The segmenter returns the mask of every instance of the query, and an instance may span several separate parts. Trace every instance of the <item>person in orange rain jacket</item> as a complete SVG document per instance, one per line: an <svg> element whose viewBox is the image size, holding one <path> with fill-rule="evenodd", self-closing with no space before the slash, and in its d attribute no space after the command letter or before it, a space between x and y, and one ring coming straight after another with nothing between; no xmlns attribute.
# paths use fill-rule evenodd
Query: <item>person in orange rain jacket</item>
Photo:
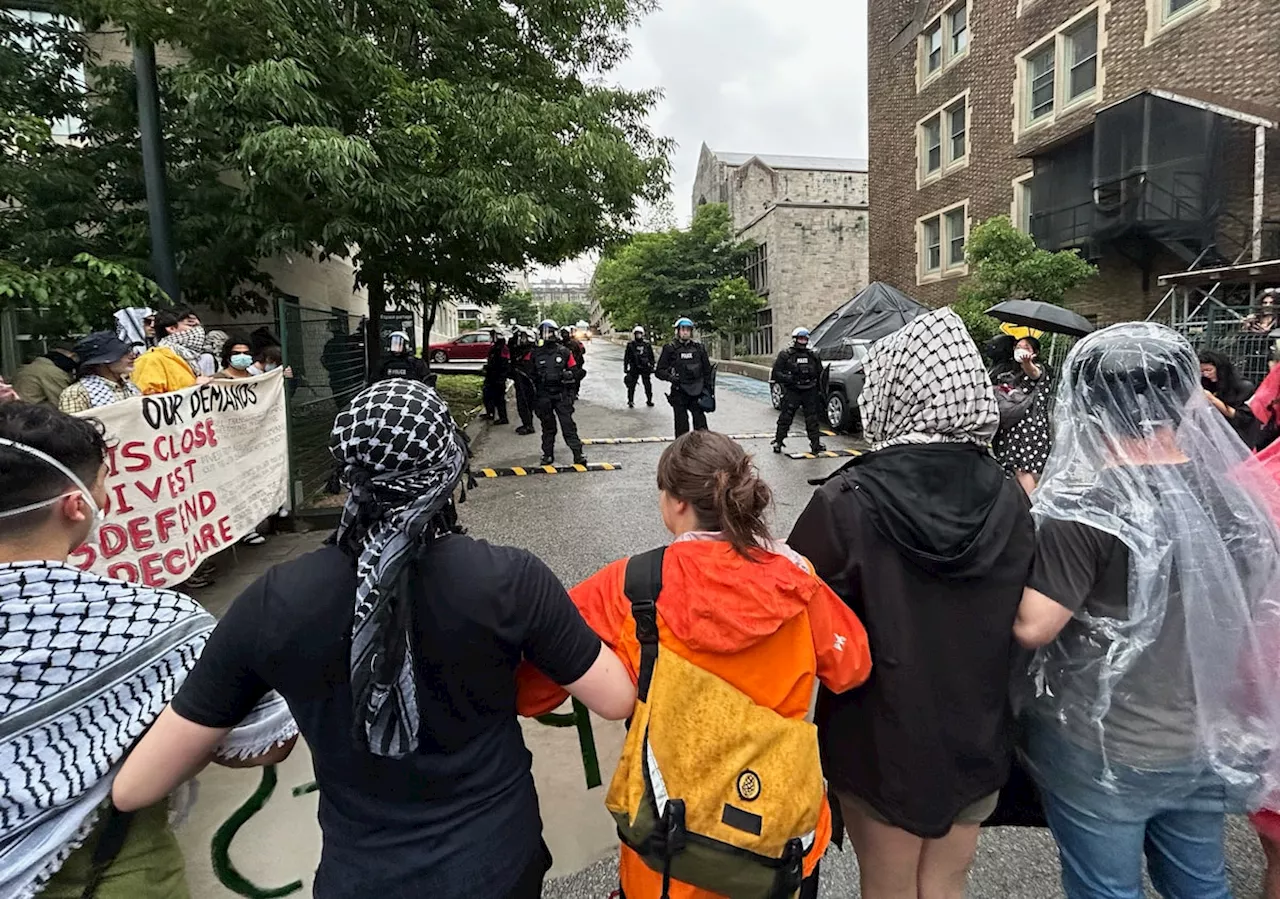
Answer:
<svg viewBox="0 0 1280 899"><path fill-rule="evenodd" d="M741 447L726 436L710 431L696 431L679 437L661 456L657 477L663 522L675 537L663 560L661 597L657 605L660 645L729 683L756 703L792 720L806 718L818 681L836 693L864 684L872 671L866 631L857 617L814 572L806 559L770 537L763 517L772 494ZM569 592L588 625L620 656L635 681L638 677L640 653L630 602L624 592L626 559L612 563ZM655 899L662 895L662 877L625 845L621 847L620 878L626 899ZM520 713L526 715L544 714L559 705L567 696L527 664L521 671ZM831 811L824 799L813 850L806 857L801 897L817 896L817 866L832 836ZM672 880L669 899L716 899L717 894Z"/></svg>

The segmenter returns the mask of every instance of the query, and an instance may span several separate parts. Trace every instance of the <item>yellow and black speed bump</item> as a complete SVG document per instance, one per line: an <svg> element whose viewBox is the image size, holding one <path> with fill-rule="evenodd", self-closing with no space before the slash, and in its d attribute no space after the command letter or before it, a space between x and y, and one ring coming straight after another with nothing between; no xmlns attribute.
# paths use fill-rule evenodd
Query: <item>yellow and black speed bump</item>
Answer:
<svg viewBox="0 0 1280 899"><path fill-rule="evenodd" d="M553 475L571 473L579 473L620 470L622 466L616 463L589 463L585 464L572 464L501 468L484 468L474 472L478 476L488 479L506 477L521 477L537 475Z"/></svg>
<svg viewBox="0 0 1280 899"><path fill-rule="evenodd" d="M594 445L626 445L668 443L674 441L674 436L653 436L649 437L591 438L582 439L583 446ZM734 434L726 435L733 440L745 440L768 439L772 440L775 436L774 432L764 433ZM801 432L789 433L790 438L801 438L807 435ZM836 436L834 432L824 429L821 434L828 437Z"/></svg>
<svg viewBox="0 0 1280 899"><path fill-rule="evenodd" d="M831 451L830 450L819 453L786 453L787 457L794 460L807 460L837 458L856 457L863 454L861 450L845 449Z"/></svg>

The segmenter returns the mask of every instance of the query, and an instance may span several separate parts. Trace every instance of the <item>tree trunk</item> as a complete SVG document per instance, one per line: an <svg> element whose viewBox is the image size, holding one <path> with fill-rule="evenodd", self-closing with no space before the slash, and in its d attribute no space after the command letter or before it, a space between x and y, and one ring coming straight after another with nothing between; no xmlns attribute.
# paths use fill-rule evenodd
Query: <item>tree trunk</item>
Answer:
<svg viewBox="0 0 1280 899"><path fill-rule="evenodd" d="M440 292L438 287L432 286L425 291L424 296L423 316L424 328L424 346L426 350L423 357L429 372L431 368L431 363L429 347L431 339L430 335L436 321L440 299Z"/></svg>

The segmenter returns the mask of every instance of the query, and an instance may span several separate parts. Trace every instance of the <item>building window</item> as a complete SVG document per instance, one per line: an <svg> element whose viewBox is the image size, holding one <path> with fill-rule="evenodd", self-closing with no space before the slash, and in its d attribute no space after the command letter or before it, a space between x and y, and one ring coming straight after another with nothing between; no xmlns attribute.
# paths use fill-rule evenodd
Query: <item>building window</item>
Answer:
<svg viewBox="0 0 1280 899"><path fill-rule="evenodd" d="M750 287L758 294L763 295L768 293L769 289L768 253L767 243L761 243L750 251L746 259L745 275Z"/></svg>
<svg viewBox="0 0 1280 899"><path fill-rule="evenodd" d="M1104 33L1098 7L1093 7L1063 25L1052 35L1034 45L1018 59L1019 128L1053 122L1059 113L1099 97L1102 76L1101 53Z"/></svg>
<svg viewBox="0 0 1280 899"><path fill-rule="evenodd" d="M968 113L969 95L967 91L934 111L918 123L917 148L919 163L918 187L943 176L954 169L968 163Z"/></svg>
<svg viewBox="0 0 1280 899"><path fill-rule="evenodd" d="M756 329L749 338L750 354L755 355L767 356L773 354L773 318L771 309L767 308L756 312Z"/></svg>
<svg viewBox="0 0 1280 899"><path fill-rule="evenodd" d="M935 115L924 124L924 170L926 175L932 174L941 170L942 164L941 115Z"/></svg>
<svg viewBox="0 0 1280 899"><path fill-rule="evenodd" d="M79 27L74 20L41 10L21 9L9 9L2 12L15 19L25 27L16 37L16 42L23 50L40 52L42 45L52 46L61 39L53 29L78 31ZM68 141L81 131L82 120L70 116L50 122L51 134L55 140ZM64 87L81 92L85 92L85 74L83 62L64 71L61 76L64 81ZM50 52L50 58L57 59L56 53ZM1 22L4 14L0 14Z"/></svg>
<svg viewBox="0 0 1280 899"><path fill-rule="evenodd" d="M1051 43L1046 47L1032 54L1026 61L1028 89L1028 121L1032 123L1054 112L1055 55L1055 46Z"/></svg>
<svg viewBox="0 0 1280 899"><path fill-rule="evenodd" d="M1098 21L1095 15L1066 34L1065 41L1068 62L1070 66L1066 92L1066 102L1071 103L1093 92L1097 86L1098 38Z"/></svg>
<svg viewBox="0 0 1280 899"><path fill-rule="evenodd" d="M971 42L969 23L969 0L963 0L947 9L920 32L917 76L918 88L931 80L952 64L966 56Z"/></svg>
<svg viewBox="0 0 1280 899"><path fill-rule="evenodd" d="M968 46L968 8L967 3L947 14L950 37L950 53L953 58L958 57L966 51Z"/></svg>
<svg viewBox="0 0 1280 899"><path fill-rule="evenodd" d="M918 282L923 282L967 274L966 249L968 230L968 200L920 219L917 230Z"/></svg>
<svg viewBox="0 0 1280 899"><path fill-rule="evenodd" d="M926 30L923 36L923 55L924 73L926 77L940 71L942 64L942 24L940 20L930 28Z"/></svg>
<svg viewBox="0 0 1280 899"><path fill-rule="evenodd" d="M967 98L949 109L947 113L950 124L950 148L949 155L952 162L964 159L967 155Z"/></svg>
<svg viewBox="0 0 1280 899"><path fill-rule="evenodd" d="M948 247L947 256L947 265L948 269L961 266L965 263L966 227L966 210L962 207L944 215Z"/></svg>
<svg viewBox="0 0 1280 899"><path fill-rule="evenodd" d="M1145 42L1149 44L1154 37L1167 28L1171 28L1206 11L1219 8L1222 0L1148 0L1148 27Z"/></svg>

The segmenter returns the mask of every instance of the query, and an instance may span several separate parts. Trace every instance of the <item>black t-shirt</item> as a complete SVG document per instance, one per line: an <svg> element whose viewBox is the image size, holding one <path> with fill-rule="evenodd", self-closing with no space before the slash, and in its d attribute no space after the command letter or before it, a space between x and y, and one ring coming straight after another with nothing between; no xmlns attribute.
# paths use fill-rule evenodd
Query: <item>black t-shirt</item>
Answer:
<svg viewBox="0 0 1280 899"><path fill-rule="evenodd" d="M515 668L524 657L561 685L580 679L595 661L602 645L580 616L558 579L540 560L525 551L452 535L440 538L420 557L418 582L426 586L414 609L422 725L420 751L399 761L371 755L354 744L348 662L356 579L353 560L333 545L271 569L240 596L221 623L172 704L181 717L212 728L236 725L269 688L285 698L311 751L320 792L319 818L325 841L315 889L316 899L503 896L540 849L541 825L527 751L516 715Z"/></svg>

